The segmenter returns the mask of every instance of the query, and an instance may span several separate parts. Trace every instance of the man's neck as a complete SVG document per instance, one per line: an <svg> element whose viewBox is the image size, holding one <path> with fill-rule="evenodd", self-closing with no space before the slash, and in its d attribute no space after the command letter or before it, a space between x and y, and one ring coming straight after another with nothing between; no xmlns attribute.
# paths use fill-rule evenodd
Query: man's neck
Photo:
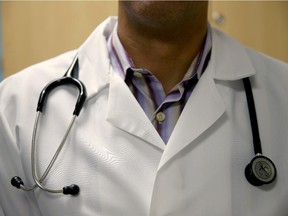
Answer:
<svg viewBox="0 0 288 216"><path fill-rule="evenodd" d="M170 91L174 86L182 80L193 60L200 51L203 46L207 29L207 24L206 15L204 14L194 23L186 23L181 26L176 26L173 28L154 29L146 26L142 26L127 19L122 14L119 18L118 29L118 35L124 47L133 61L136 67L147 69L153 73L161 83L166 93Z"/></svg>

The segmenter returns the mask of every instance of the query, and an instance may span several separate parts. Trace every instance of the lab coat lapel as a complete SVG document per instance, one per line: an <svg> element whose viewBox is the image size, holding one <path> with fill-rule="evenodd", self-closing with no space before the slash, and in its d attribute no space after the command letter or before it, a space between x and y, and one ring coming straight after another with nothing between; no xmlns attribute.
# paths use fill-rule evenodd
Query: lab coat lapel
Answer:
<svg viewBox="0 0 288 216"><path fill-rule="evenodd" d="M108 111L107 120L120 129L129 133L134 136L138 136L139 138L148 142L163 150L165 146L163 141L156 130L153 126L148 118L124 81L115 73L111 73L109 93L108 106Z"/></svg>
<svg viewBox="0 0 288 216"><path fill-rule="evenodd" d="M215 83L212 77L210 75L208 70L205 73L199 81L188 101L177 123L168 143L159 166L159 169L169 160L188 145L192 143L198 137L218 120L225 111L225 106L223 101L216 88Z"/></svg>

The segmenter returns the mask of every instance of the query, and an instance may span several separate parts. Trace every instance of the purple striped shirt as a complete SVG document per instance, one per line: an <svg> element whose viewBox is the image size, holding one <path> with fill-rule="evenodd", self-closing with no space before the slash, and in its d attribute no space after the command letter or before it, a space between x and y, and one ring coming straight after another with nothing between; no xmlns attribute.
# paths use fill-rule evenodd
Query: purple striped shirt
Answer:
<svg viewBox="0 0 288 216"><path fill-rule="evenodd" d="M203 48L191 64L182 81L179 83L166 95L161 84L155 76L148 70L140 68L136 68L128 54L125 50L117 34L117 25L116 25L108 40L108 49L111 62L113 69L126 83L151 122L165 143L167 143L180 115L184 107L198 80L205 69L206 61L208 60L212 45L211 35L209 27L206 37L206 40Z"/></svg>

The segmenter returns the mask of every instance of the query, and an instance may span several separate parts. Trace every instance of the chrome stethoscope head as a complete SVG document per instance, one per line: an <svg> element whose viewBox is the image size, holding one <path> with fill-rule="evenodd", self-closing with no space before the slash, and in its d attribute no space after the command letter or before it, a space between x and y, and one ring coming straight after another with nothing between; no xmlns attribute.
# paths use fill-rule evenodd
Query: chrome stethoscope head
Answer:
<svg viewBox="0 0 288 216"><path fill-rule="evenodd" d="M61 151L74 124L76 117L79 115L84 104L87 96L85 85L81 81L76 78L78 73L78 57L77 54L74 58L72 63L67 71L64 76L51 82L47 85L43 89L40 94L37 107L37 113L34 125L32 138L31 153L31 159L32 177L35 184L31 187L26 187L20 177L16 176L11 179L11 184L15 187L27 191L33 191L38 187L43 190L52 193L60 193L73 195L77 195L80 190L79 186L75 184L68 186L63 187L63 189L59 190L50 189L42 185L42 183L49 173L57 158ZM49 93L54 89L59 86L63 86L64 85L71 85L75 87L79 90L78 98L73 113L73 117L58 148L50 162L45 171L40 178L37 176L36 169L35 153L36 143L36 139L38 127L39 120L46 103Z"/></svg>

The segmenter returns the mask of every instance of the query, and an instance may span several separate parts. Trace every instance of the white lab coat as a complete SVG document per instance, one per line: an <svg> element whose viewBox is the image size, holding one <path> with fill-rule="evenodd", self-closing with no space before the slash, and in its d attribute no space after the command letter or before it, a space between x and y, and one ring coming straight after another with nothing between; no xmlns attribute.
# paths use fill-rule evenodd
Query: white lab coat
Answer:
<svg viewBox="0 0 288 216"><path fill-rule="evenodd" d="M245 48L229 37L213 28L212 33L213 46L210 63L188 101L166 146L123 81L113 70L109 61L106 45L107 38L115 23L115 18L109 18L97 28L79 50L80 79L85 83L88 93L88 99L70 134L67 143L44 183L48 187L55 189L74 183L81 187L80 195L75 197L47 193L37 188L34 192L24 192L9 185L11 177L19 175L27 186L33 184L30 164L31 140L37 102L40 91L48 82L63 75L71 62L75 52L71 52L31 67L2 82L0 90L0 134L1 138L0 161L0 215L42 216L88 216L92 215L107 216L269 216L288 216L288 65ZM37 171L43 173L51 159L64 134L72 115L77 91L66 86L51 93L43 116L40 123L37 139ZM251 77L262 141L263 153L275 162L278 173L277 180L272 184L259 187L251 186L244 177L244 169L254 156L251 132L246 99L241 78Z"/></svg>

